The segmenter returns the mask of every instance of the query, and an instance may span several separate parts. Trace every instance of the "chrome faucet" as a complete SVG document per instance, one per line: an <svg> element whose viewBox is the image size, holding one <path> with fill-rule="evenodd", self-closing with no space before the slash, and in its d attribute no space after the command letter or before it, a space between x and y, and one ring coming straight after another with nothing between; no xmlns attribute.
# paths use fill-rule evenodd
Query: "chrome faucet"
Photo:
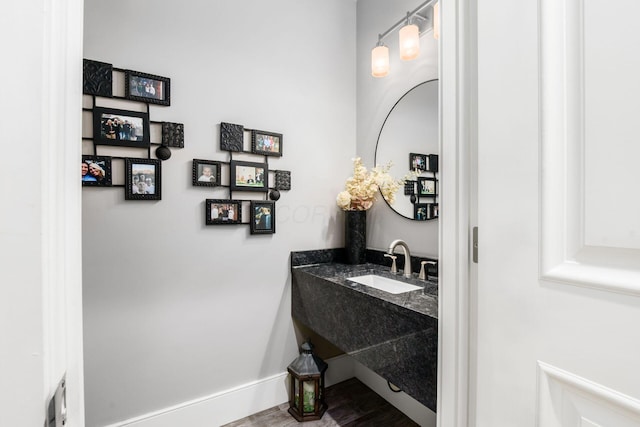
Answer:
<svg viewBox="0 0 640 427"><path fill-rule="evenodd" d="M411 257L409 248L407 244L402 240L398 239L391 242L387 253L392 256L396 247L397 246L401 246L403 250L405 260L404 267L404 277L411 278L412 276Z"/></svg>

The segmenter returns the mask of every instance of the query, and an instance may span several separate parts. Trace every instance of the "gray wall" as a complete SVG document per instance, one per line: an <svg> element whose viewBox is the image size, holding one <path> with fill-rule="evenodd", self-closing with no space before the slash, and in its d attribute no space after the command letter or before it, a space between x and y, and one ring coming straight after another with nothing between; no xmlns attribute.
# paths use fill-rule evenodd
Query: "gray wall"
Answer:
<svg viewBox="0 0 640 427"><path fill-rule="evenodd" d="M293 0L191 1L151 0L85 1L85 58L109 62L119 67L171 77L172 105L168 107L151 106L151 120L185 123L185 149L174 149L172 158L163 163L163 201L124 201L123 188L83 189L84 308L86 404L87 425L101 425L122 420L282 372L298 352L290 315L289 251L342 246L342 218L334 200L342 188L355 153L356 127L355 47L356 43L356 3L342 0L305 1ZM270 160L270 167L292 171L292 189L277 202L277 234L250 237L248 226L204 226L204 198L228 198L227 190L191 186L191 159L228 160L228 155L218 149L218 126L223 121L284 133L284 157ZM147 153L134 150L125 155L144 157ZM249 193L234 193L235 197L250 198Z"/></svg>
<svg viewBox="0 0 640 427"><path fill-rule="evenodd" d="M357 7L357 148L357 155L362 157L366 166L373 166L377 138L385 118L397 100L410 89L419 83L438 78L438 57L437 42L429 32L420 38L421 52L419 57L412 61L403 61L399 60L397 30L384 40L390 50L390 74L383 78L373 78L370 72L370 52L377 42L377 35L385 31L421 3L415 0L358 0ZM367 247L386 250L390 242L397 238L402 238L409 244L412 254L434 256L438 255L438 221L418 222L401 217L391 210L384 201L380 198L369 212L367 222Z"/></svg>

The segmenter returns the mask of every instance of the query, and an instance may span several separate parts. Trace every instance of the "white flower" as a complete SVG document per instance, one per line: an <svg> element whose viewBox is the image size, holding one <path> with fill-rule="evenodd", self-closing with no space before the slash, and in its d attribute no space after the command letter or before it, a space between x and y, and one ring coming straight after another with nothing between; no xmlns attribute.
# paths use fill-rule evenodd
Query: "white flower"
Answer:
<svg viewBox="0 0 640 427"><path fill-rule="evenodd" d="M351 202L351 197L348 191L344 191L340 193L339 193L337 197L337 204L341 209L345 210L349 210L349 209Z"/></svg>
<svg viewBox="0 0 640 427"><path fill-rule="evenodd" d="M337 199L337 205L344 210L368 210L372 205L379 190L387 202L393 204L395 200L395 194L405 181L411 177L411 173L399 180L395 179L388 173L392 165L391 162L382 168L376 166L369 172L362 164L361 158L353 158L354 166L354 172L353 176L347 179L345 185L345 190L338 194Z"/></svg>

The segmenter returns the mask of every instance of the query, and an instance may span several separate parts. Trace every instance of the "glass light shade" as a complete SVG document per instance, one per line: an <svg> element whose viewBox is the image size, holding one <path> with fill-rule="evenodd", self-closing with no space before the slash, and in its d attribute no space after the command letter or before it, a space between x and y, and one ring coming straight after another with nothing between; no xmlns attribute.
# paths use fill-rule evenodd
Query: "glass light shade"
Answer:
<svg viewBox="0 0 640 427"><path fill-rule="evenodd" d="M372 51L371 58L371 66L372 76L377 77L382 77L386 76L389 72L389 51L388 47L383 45L375 47Z"/></svg>
<svg viewBox="0 0 640 427"><path fill-rule="evenodd" d="M407 25L400 29L399 33L400 53L401 60L412 60L418 57L420 51L419 40L419 29L417 25L411 24L412 25Z"/></svg>
<svg viewBox="0 0 640 427"><path fill-rule="evenodd" d="M436 2L433 7L433 35L435 39L439 39L440 33L440 28L439 7L439 2Z"/></svg>

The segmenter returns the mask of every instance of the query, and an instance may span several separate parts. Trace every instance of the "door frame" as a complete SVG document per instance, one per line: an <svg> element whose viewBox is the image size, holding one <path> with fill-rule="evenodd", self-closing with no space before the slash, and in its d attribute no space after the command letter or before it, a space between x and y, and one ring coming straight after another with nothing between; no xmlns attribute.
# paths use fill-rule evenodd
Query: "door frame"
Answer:
<svg viewBox="0 0 640 427"><path fill-rule="evenodd" d="M42 297L44 365L43 380L46 404L54 394L61 378L65 377L67 426L84 426L84 390L82 288L82 189L78 171L82 150L82 88L84 0L58 0L54 2L43 2L42 29L43 40L42 61L42 76L43 88L40 105L43 111L41 145L42 185L41 189L42 207L41 213L42 231L41 245L42 257Z"/></svg>
<svg viewBox="0 0 640 427"><path fill-rule="evenodd" d="M78 115L82 102L83 0L61 0L43 3L49 10L43 23L45 40L43 78L57 83L47 85L42 101L46 116L43 126L43 163L50 166L43 184L43 220L44 227L43 250L50 256L45 258L43 311L49 324L45 331L47 353L45 374L50 396L58 382L60 371L66 372L68 426L84 426L84 410L82 324L81 190L75 167L81 155L81 127ZM440 117L441 187L441 210L447 214L440 216L440 269L438 345L438 400L437 417L439 426L466 427L469 421L469 403L473 401L469 393L470 377L470 291L473 281L471 263L471 224L474 214L475 150L477 137L476 90L476 4L470 0L442 0L440 8L441 28L439 72L441 80Z"/></svg>
<svg viewBox="0 0 640 427"><path fill-rule="evenodd" d="M440 44L440 102L441 204L439 252L440 260L439 276L438 369L438 390L437 425L441 427L466 427L472 424L472 404L474 400L470 367L472 353L470 320L473 309L472 290L476 281L475 268L472 262L472 227L476 220L477 168L476 142L477 138L477 47L475 41L477 22L476 2L471 0L442 0L440 7L441 35Z"/></svg>

